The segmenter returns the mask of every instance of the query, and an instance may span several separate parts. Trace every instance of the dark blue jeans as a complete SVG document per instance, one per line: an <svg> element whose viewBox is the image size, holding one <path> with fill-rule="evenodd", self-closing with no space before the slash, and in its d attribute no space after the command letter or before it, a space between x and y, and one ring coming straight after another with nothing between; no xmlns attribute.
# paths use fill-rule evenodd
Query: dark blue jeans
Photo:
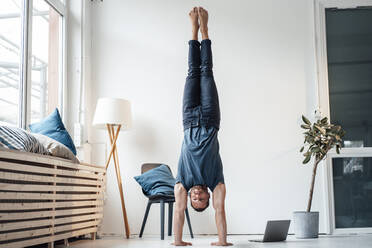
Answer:
<svg viewBox="0 0 372 248"><path fill-rule="evenodd" d="M191 127L200 126L220 128L220 112L218 94L213 75L212 66L213 68L212 58L211 41L208 39L201 42L194 40L189 40L188 68L189 67L184 90L183 103L183 125L185 130Z"/></svg>

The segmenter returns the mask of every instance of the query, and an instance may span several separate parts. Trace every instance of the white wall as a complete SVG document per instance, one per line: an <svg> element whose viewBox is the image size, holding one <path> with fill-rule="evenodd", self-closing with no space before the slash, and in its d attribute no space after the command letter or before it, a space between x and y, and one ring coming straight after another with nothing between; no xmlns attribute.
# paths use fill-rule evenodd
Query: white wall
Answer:
<svg viewBox="0 0 372 248"><path fill-rule="evenodd" d="M67 120L65 124L75 142L79 159L87 162L91 162L91 143L87 143L91 118L91 112L93 112L95 106L90 105L92 93L91 92L91 45L92 41L91 36L92 32L91 21L91 0L81 0L77 1L66 1L67 11L67 59L67 74L67 92L67 99L64 110L67 115ZM75 131L73 125L80 122L82 129L80 138L82 146L78 146L74 135ZM98 144L93 144L97 147L99 145L104 146L105 141ZM79 104L81 97L81 106Z"/></svg>
<svg viewBox="0 0 372 248"><path fill-rule="evenodd" d="M239 234L252 233L262 233L267 219L291 218L293 210L305 210L311 174L311 166L302 166L302 155L298 152L303 140L299 126L301 114L311 115L316 106L315 79L315 68L312 0L259 0L253 1L235 0L231 1L215 0L196 1L148 0L125 1L119 0L93 1L91 8L92 44L92 80L89 86L91 101L88 105L94 109L98 97L108 96L124 98L131 101L135 127L130 131L121 133L118 141L119 157L124 186L125 199L132 233L138 234L146 205L146 199L132 176L139 175L141 164L145 162L162 162L171 166L175 174L183 136L181 110L182 96L187 67L187 42L191 33L187 13L194 4L204 6L210 13L210 34L213 44L215 77L219 91L222 118L219 136L227 190L226 208L229 233ZM119 196L113 167L111 165L108 172L107 198L105 206L103 233L124 233ZM191 210L191 219L195 233L216 233L212 208L200 214ZM321 211L321 232L325 231L322 173L319 169L312 210ZM146 234L159 234L159 207L152 208L145 231ZM106 132L90 129L89 143L107 142ZM101 154L104 158L105 149L93 145L93 155ZM103 164L102 159L94 159L96 163ZM90 110L89 119L94 114Z"/></svg>

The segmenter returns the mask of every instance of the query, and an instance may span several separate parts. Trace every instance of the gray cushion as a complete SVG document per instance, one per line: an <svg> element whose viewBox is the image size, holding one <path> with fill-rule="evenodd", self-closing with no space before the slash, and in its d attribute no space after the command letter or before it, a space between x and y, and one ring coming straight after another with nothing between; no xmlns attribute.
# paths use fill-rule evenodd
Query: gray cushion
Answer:
<svg viewBox="0 0 372 248"><path fill-rule="evenodd" d="M37 133L32 133L33 136L49 151L50 155L61 158L68 159L75 163L79 163L79 161L77 158L70 149L61 143L45 135Z"/></svg>

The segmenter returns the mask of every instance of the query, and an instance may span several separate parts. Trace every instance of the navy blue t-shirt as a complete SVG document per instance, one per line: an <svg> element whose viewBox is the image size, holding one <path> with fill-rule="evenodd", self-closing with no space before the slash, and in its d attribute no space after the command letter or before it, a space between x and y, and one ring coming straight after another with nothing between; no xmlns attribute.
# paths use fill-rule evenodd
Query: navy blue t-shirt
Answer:
<svg viewBox="0 0 372 248"><path fill-rule="evenodd" d="M200 185L206 185L212 192L219 183L224 183L223 167L219 152L219 145L217 136L219 131L213 127L197 126L199 127L194 127L184 130L184 138L178 168L178 174L176 179L176 183L180 182L188 192L193 186Z"/></svg>

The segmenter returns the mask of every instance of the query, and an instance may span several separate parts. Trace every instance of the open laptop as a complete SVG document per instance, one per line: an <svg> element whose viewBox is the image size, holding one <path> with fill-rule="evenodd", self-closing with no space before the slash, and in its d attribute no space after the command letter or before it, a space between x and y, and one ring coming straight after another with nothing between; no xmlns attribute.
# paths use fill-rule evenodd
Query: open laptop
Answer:
<svg viewBox="0 0 372 248"><path fill-rule="evenodd" d="M275 242L284 241L286 240L290 224L290 220L271 220L273 221L268 221L266 227L263 239L257 240L251 240L249 241L256 242Z"/></svg>

